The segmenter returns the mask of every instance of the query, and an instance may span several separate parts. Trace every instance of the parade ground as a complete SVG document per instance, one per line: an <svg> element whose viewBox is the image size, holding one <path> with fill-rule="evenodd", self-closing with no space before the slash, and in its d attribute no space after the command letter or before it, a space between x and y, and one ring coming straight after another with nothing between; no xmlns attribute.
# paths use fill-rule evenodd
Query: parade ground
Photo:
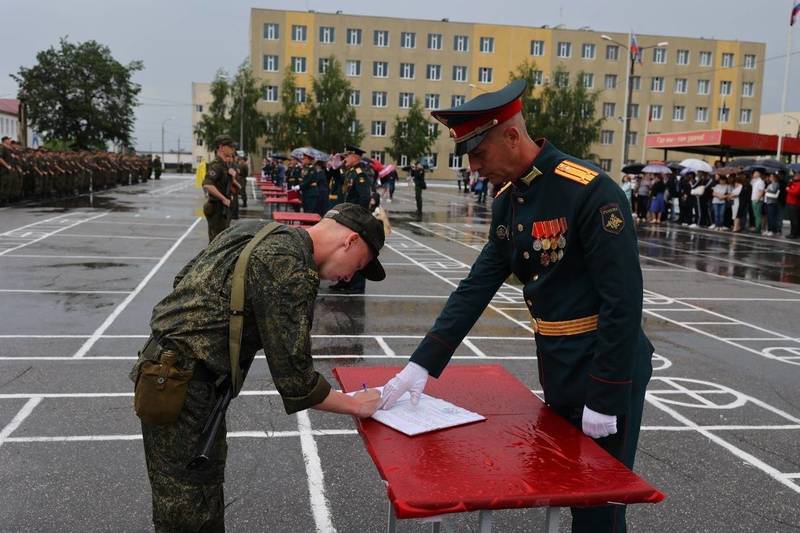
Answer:
<svg viewBox="0 0 800 533"><path fill-rule="evenodd" d="M0 532L135 532L151 530L150 490L128 372L148 334L151 308L170 291L175 273L208 243L201 194L192 178L166 174L163 179L71 199L0 208L0 502ZM775 532L800 531L800 328L800 245L784 239L696 230L661 223L638 228L644 284L644 327L656 350L634 471L667 495L661 504L631 506L628 511L630 531ZM385 487L350 418L311 410L286 416L263 357L258 357L241 393L228 413L229 446L226 485L226 524L229 531L298 532L377 532L385 529L388 504ZM394 230L380 256L389 276L383 283L368 283L366 295L329 294L323 281L315 312L313 347L316 367L334 384L331 370L336 366L403 365L486 242L491 207L449 185L428 187L421 221L414 217L413 189L399 186L393 203L387 205ZM518 281L508 280L458 350L451 364L501 364L539 395L535 342ZM540 531L545 510L527 509L494 512L494 532ZM442 532L478 531L475 513L446 515ZM398 532L430 531L430 523L401 520ZM258 198L251 198L245 218L264 216ZM569 531L569 510L561 510L561 531Z"/></svg>

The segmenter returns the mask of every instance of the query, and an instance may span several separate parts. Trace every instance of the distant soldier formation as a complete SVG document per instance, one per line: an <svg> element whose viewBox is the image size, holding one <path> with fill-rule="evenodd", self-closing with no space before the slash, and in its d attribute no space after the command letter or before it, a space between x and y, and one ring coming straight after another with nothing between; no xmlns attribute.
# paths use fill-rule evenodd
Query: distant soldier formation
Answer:
<svg viewBox="0 0 800 533"><path fill-rule="evenodd" d="M142 155L113 153L104 151L57 151L40 148L26 148L4 136L0 148L0 204L9 204L29 200L63 197L86 193L118 186L143 182L149 180L154 168L154 161L148 156ZM158 166L157 177L161 172L161 160L156 157Z"/></svg>

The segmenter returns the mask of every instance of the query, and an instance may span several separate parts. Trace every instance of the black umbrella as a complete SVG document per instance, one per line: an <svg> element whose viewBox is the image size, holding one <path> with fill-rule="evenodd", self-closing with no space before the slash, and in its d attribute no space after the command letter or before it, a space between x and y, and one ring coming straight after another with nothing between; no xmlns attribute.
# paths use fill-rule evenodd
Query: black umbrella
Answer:
<svg viewBox="0 0 800 533"><path fill-rule="evenodd" d="M740 158L729 162L727 166L735 167L739 166L744 167L746 171L758 170L786 172L787 166L783 163L774 159L762 159Z"/></svg>
<svg viewBox="0 0 800 533"><path fill-rule="evenodd" d="M800 172L800 163L795 163L797 164L791 164L790 163L789 168L793 173Z"/></svg>
<svg viewBox="0 0 800 533"><path fill-rule="evenodd" d="M635 163L623 167L622 172L626 174L640 174L642 170L646 165L646 163Z"/></svg>

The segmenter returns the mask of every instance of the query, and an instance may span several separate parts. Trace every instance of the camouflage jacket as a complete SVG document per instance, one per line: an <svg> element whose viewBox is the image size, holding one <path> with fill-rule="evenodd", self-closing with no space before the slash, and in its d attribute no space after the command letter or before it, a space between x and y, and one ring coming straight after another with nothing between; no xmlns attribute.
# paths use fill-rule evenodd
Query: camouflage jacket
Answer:
<svg viewBox="0 0 800 533"><path fill-rule="evenodd" d="M243 362L252 359L257 351L263 348L273 380L288 413L304 410L324 400L330 391L330 384L314 369L311 354L311 332L314 305L320 281L313 255L313 244L306 230L282 226L270 235L253 250L246 274L245 293L245 316L240 357ZM265 225L265 221L248 221L237 225L217 237L211 244L180 271L175 279L173 292L155 306L150 323L153 334L163 348L175 350L184 357L202 360L210 370L219 375L228 375L230 371L228 340L230 290L234 266L242 250L255 234Z"/></svg>

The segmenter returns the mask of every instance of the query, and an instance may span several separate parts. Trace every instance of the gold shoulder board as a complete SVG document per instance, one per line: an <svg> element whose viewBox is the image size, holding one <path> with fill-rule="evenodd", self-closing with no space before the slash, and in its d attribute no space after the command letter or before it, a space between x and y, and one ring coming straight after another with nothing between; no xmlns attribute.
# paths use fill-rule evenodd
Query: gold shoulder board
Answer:
<svg viewBox="0 0 800 533"><path fill-rule="evenodd" d="M558 175L574 181L585 186L595 178L599 173L586 167L568 160L564 160L556 167L554 172Z"/></svg>

